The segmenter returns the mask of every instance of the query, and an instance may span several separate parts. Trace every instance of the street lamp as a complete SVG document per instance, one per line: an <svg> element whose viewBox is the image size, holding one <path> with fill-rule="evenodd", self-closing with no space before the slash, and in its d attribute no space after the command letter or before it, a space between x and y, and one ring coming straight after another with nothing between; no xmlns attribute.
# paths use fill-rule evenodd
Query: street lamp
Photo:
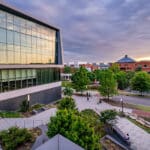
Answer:
<svg viewBox="0 0 150 150"><path fill-rule="evenodd" d="M122 114L123 112L123 99L121 98L120 100L122 108Z"/></svg>
<svg viewBox="0 0 150 150"><path fill-rule="evenodd" d="M28 106L28 111L30 107L30 100L31 98L29 93L27 96Z"/></svg>

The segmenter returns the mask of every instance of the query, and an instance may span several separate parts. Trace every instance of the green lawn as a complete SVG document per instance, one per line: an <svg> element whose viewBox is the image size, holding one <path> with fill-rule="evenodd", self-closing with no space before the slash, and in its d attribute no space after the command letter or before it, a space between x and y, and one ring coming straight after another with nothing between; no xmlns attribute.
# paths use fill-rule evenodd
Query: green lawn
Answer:
<svg viewBox="0 0 150 150"><path fill-rule="evenodd" d="M148 133L150 133L150 128L147 127L141 124L135 120L128 117L127 118L127 119L136 125L144 130Z"/></svg>
<svg viewBox="0 0 150 150"><path fill-rule="evenodd" d="M139 105L138 105L130 104L133 105L134 108L142 110L148 112L150 112L150 107L149 106Z"/></svg>
<svg viewBox="0 0 150 150"><path fill-rule="evenodd" d="M4 112L0 112L0 117L5 118L18 118L22 117L21 113L17 112L3 111Z"/></svg>
<svg viewBox="0 0 150 150"><path fill-rule="evenodd" d="M72 88L72 82L68 81L62 81L62 87L68 87Z"/></svg>

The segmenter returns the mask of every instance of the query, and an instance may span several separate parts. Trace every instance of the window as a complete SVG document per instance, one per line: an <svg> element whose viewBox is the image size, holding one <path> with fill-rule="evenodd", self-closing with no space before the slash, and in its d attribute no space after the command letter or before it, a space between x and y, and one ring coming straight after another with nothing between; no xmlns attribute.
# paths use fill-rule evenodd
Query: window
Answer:
<svg viewBox="0 0 150 150"><path fill-rule="evenodd" d="M13 38L14 40L13 35L13 31L7 30L7 43L12 44L13 44Z"/></svg>
<svg viewBox="0 0 150 150"><path fill-rule="evenodd" d="M1 28L0 29L0 42L5 43L6 43L6 30Z"/></svg>

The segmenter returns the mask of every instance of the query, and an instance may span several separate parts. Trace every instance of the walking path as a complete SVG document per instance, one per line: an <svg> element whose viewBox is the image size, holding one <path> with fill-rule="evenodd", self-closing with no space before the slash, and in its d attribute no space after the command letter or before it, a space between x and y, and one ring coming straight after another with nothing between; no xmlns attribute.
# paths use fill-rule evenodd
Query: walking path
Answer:
<svg viewBox="0 0 150 150"><path fill-rule="evenodd" d="M150 146L150 134L149 134L142 129L138 127L134 124L128 120L124 118L118 118L117 125L125 134L128 132L131 140L131 146L133 149L134 150L148 150L148 149ZM47 124L49 121L50 117L55 115L56 113L56 108L52 108L52 109L47 110L29 118L15 118L9 119L11 118L5 119L0 119L0 130L8 129L9 128L16 125L22 128L31 128L39 126L43 124ZM81 111L85 109L92 109L98 113L107 109L114 109L118 111L122 111L120 107L113 106L104 102L100 103L102 104L97 104L99 99L99 98L92 93L93 94L92 98L91 96L88 102L86 97L76 96L74 95L73 97L80 112ZM124 108L124 112L131 113L133 112L131 111L133 110ZM35 147L39 144L38 140L37 143ZM43 140L43 136L39 138L42 138ZM45 135L44 138L45 140Z"/></svg>
<svg viewBox="0 0 150 150"><path fill-rule="evenodd" d="M51 116L54 116L56 112L56 108L52 108L48 110L47 110L36 115L28 118L1 118L0 121L0 131L3 130L5 130L13 126L17 126L23 128L30 128L37 127L43 124L47 124L49 121Z"/></svg>
<svg viewBox="0 0 150 150"><path fill-rule="evenodd" d="M131 144L131 148L134 150L148 150L150 147L150 134L149 134L142 129L137 126L125 118L122 118L118 117L117 122L117 124L116 124L121 130L122 131L126 134L128 133L130 138Z"/></svg>
<svg viewBox="0 0 150 150"><path fill-rule="evenodd" d="M92 98L91 96L88 102L86 97L83 97L74 95L73 98L74 98L79 111L81 111L85 109L94 109L97 113L101 113L99 112L109 109L114 109L118 111L121 111L121 108L119 107L113 106L107 103L103 102L99 104L98 105L99 97L93 95ZM131 113L132 113L132 109L130 109L124 108L124 112Z"/></svg>
<svg viewBox="0 0 150 150"><path fill-rule="evenodd" d="M126 134L128 133L130 137L131 143L131 148L134 150L148 150L150 146L150 134L149 134L142 129L137 126L125 118L122 118L118 117L117 122L117 124L116 124L120 129L122 131ZM95 110L98 113L107 109L116 109L114 110L120 111L120 108L118 107L113 106L108 104L104 102L100 103L102 104L97 104L98 100L99 99L95 96L93 96L88 102L86 98L86 97L73 96L76 102L77 106L79 109L81 111L88 108L91 109ZM125 112L131 113L133 111L130 109L124 109L124 113Z"/></svg>

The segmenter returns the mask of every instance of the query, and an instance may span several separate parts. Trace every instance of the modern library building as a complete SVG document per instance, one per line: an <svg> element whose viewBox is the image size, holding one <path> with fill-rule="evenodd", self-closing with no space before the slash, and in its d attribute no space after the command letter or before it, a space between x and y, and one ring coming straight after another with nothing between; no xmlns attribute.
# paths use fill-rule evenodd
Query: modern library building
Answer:
<svg viewBox="0 0 150 150"><path fill-rule="evenodd" d="M61 98L60 68L63 67L62 45L61 40L60 30L56 27L52 26L45 22L35 18L16 9L1 2L0 3L0 110L14 110L19 109L20 105L23 101L27 99L31 105L38 103L42 103L46 104Z"/></svg>

